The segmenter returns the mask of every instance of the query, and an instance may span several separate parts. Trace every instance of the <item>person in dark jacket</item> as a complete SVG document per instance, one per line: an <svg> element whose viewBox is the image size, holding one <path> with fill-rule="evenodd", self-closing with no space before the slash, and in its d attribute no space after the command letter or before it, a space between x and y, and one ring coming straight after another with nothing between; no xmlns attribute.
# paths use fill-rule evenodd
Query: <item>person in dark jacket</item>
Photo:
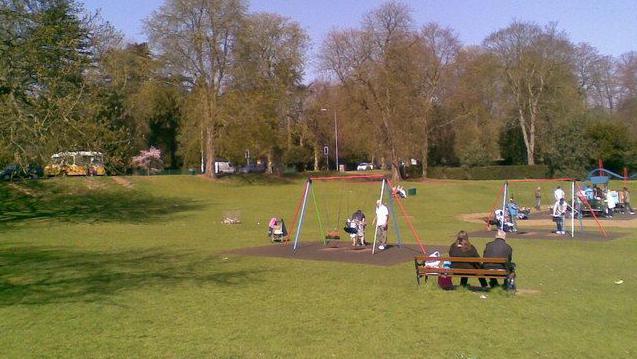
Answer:
<svg viewBox="0 0 637 359"><path fill-rule="evenodd" d="M479 257L478 251L469 241L468 233L462 230L457 235L456 240L451 245L449 251L449 257ZM451 268L470 269L479 269L480 265L477 263L453 262L451 264ZM464 287L468 286L468 277L461 277L460 285ZM487 287L486 279L482 278L479 278L482 288Z"/></svg>
<svg viewBox="0 0 637 359"><path fill-rule="evenodd" d="M510 263L512 260L512 247L505 242L506 234L503 230L498 230L496 237L494 240L486 244L483 256L485 258L507 258ZM507 264L491 263L486 263L482 266L486 269L507 269ZM493 288L499 285L497 278L490 278L489 285ZM503 285L506 289L507 286L507 281L505 279Z"/></svg>

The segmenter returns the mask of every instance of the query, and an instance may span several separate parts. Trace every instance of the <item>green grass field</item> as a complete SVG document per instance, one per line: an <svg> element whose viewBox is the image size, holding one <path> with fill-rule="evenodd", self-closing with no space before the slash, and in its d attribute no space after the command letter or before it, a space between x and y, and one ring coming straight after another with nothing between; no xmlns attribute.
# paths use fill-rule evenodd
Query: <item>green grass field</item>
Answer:
<svg viewBox="0 0 637 359"><path fill-rule="evenodd" d="M15 185L0 184L0 356L11 358L38 357L311 357L538 358L630 358L637 356L637 273L635 265L637 234L633 228L625 238L607 242L510 240L518 267L518 295L513 296L499 290L489 292L484 300L479 293L463 290L445 292L431 285L417 289L412 262L382 268L353 264L223 255L223 250L269 244L265 235L268 218L283 215L290 227L294 210L302 190L303 180L225 179L216 183L192 176L130 177L130 189L115 183L112 178L66 178ZM501 181L410 183L419 193L405 202L422 237L429 244L449 244L458 229L477 230L483 226L463 222L456 217L461 213L486 212L495 200ZM378 186L329 183L316 188L325 218L335 223L340 206L343 218L359 206L371 217ZM512 189L519 202L530 206L534 184L516 184ZM221 220L225 211L240 211L242 225L222 225ZM304 240L318 240L318 229L309 215ZM480 253L489 239L471 238ZM542 185L548 199L553 184ZM404 240L413 241L403 225Z"/></svg>

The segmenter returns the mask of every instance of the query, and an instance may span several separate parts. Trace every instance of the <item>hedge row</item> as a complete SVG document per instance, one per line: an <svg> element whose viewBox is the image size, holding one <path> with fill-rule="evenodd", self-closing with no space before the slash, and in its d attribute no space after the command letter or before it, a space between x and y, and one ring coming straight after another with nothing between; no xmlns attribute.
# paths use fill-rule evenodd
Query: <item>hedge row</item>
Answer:
<svg viewBox="0 0 637 359"><path fill-rule="evenodd" d="M549 168L545 165L535 165L531 166L523 165L515 166L494 166L472 167L430 167L428 173L428 178L445 179L476 180L493 180L516 179L536 179L549 177Z"/></svg>

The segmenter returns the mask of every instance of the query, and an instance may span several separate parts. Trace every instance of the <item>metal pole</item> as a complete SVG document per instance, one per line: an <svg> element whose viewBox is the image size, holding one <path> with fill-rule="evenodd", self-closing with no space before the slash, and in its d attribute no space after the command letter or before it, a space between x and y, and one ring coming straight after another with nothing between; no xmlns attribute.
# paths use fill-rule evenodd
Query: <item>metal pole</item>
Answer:
<svg viewBox="0 0 637 359"><path fill-rule="evenodd" d="M500 229L504 231L504 224L506 216L506 210L508 191L508 181L505 181L503 194L502 211L502 220L501 227Z"/></svg>
<svg viewBox="0 0 637 359"><path fill-rule="evenodd" d="M377 226L378 220L377 216L374 230L374 237L372 251L372 255L375 254L375 249L377 236L377 232L378 224ZM385 180L383 177L379 199L381 202L382 205L382 200L385 188Z"/></svg>
<svg viewBox="0 0 637 359"><path fill-rule="evenodd" d="M575 182L574 180L571 184L573 185L571 187L572 191L571 210L571 236L573 239L574 235L574 225L575 199Z"/></svg>
<svg viewBox="0 0 637 359"><path fill-rule="evenodd" d="M309 179L306 183L306 186L303 200L302 205L301 212L299 220L297 227L297 230L295 234L295 238L293 248L293 252L295 252L298 246L299 239L304 219L306 208L308 195L310 190L311 182Z"/></svg>
<svg viewBox="0 0 637 359"><path fill-rule="evenodd" d="M334 109L334 119L335 139L335 154L336 168L337 172L340 172L339 161L338 142L338 134L337 121L336 112Z"/></svg>

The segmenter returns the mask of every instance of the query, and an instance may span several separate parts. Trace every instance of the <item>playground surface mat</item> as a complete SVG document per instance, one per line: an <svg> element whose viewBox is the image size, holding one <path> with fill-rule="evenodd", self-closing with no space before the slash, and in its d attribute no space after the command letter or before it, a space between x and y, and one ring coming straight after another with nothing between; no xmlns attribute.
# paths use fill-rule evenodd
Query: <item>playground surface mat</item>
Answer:
<svg viewBox="0 0 637 359"><path fill-rule="evenodd" d="M617 239L626 236L628 233L614 232L606 231L606 237L604 236L594 228L590 228L580 232L576 225L575 237L571 237L570 232L568 232L564 235L555 234L553 229L528 228L524 229L520 228L517 232L508 232L506 237L509 239L544 240L567 240L590 241L604 241ZM482 230L468 233L470 237L485 238L495 238L496 230Z"/></svg>
<svg viewBox="0 0 637 359"><path fill-rule="evenodd" d="M291 243L282 244L278 243L263 246L243 248L231 250L223 253L247 256L268 257L274 257L305 260L330 261L382 266L389 266L410 261L413 261L414 257L422 254L419 246L414 244L390 245L384 250L378 250L372 255L372 246L368 245L364 248L353 248L348 240L341 240L332 242L326 246L321 242L302 242L295 252ZM447 253L449 245L425 245L427 253L432 253L436 251Z"/></svg>

